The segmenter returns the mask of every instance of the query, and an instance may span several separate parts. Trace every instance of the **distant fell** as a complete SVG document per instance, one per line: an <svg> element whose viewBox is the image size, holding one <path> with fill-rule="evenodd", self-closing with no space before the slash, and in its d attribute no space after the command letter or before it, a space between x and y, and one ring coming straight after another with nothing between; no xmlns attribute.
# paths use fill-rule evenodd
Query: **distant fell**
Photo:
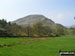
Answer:
<svg viewBox="0 0 75 56"><path fill-rule="evenodd" d="M30 25L31 26L36 23L39 22L43 23L44 26L48 26L53 27L51 26L55 24L55 22L48 18L42 15L28 15L28 16L21 18L20 18L12 22L15 23L23 27Z"/></svg>

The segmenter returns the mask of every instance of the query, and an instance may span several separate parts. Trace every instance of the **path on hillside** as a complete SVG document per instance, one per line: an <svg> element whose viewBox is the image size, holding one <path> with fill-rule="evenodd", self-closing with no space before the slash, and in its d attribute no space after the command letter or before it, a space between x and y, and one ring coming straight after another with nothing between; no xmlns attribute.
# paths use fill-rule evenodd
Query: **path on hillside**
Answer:
<svg viewBox="0 0 75 56"><path fill-rule="evenodd" d="M26 44L39 41L41 40L52 39L50 38L38 38L35 40L24 41L19 43L12 44L8 44L0 45L0 49L2 47L8 46L7 47L19 45Z"/></svg>

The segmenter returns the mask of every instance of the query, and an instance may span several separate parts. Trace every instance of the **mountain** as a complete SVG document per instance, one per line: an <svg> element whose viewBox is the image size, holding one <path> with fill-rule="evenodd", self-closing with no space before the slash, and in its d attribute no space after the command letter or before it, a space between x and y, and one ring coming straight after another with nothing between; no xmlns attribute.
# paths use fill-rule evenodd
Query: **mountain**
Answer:
<svg viewBox="0 0 75 56"><path fill-rule="evenodd" d="M68 28L75 28L75 25L72 25Z"/></svg>
<svg viewBox="0 0 75 56"><path fill-rule="evenodd" d="M55 22L48 18L42 15L30 15L22 18L20 18L12 22L15 23L23 27L25 27L29 25L31 26L36 23L39 22L43 23L44 26L48 26L52 27L55 26Z"/></svg>

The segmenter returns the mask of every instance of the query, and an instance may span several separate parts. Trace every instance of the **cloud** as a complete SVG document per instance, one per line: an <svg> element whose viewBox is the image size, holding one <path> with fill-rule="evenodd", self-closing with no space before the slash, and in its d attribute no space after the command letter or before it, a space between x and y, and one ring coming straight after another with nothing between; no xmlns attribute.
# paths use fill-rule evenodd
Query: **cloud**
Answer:
<svg viewBox="0 0 75 56"><path fill-rule="evenodd" d="M60 18L60 20L64 18L64 14L60 14L62 13L58 14L54 17L59 20Z"/></svg>

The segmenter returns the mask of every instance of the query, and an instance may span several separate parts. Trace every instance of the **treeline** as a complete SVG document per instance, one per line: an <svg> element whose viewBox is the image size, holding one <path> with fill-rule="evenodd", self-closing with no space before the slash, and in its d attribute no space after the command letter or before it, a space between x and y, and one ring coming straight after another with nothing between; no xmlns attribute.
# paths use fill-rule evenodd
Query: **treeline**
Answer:
<svg viewBox="0 0 75 56"><path fill-rule="evenodd" d="M57 36L66 35L70 33L70 31L65 27L60 24L55 24L55 28L53 30L53 28L48 26L44 26L41 22L39 22L35 24L32 25L34 26L29 25L26 27L22 27L14 23L8 22L6 20L2 19L1 21L0 19L0 36L27 36L30 37L30 36L34 37L32 36L36 37L40 37L44 36L48 37L49 36L53 37ZM71 31L72 33L72 28ZM73 30L75 30L74 28Z"/></svg>

